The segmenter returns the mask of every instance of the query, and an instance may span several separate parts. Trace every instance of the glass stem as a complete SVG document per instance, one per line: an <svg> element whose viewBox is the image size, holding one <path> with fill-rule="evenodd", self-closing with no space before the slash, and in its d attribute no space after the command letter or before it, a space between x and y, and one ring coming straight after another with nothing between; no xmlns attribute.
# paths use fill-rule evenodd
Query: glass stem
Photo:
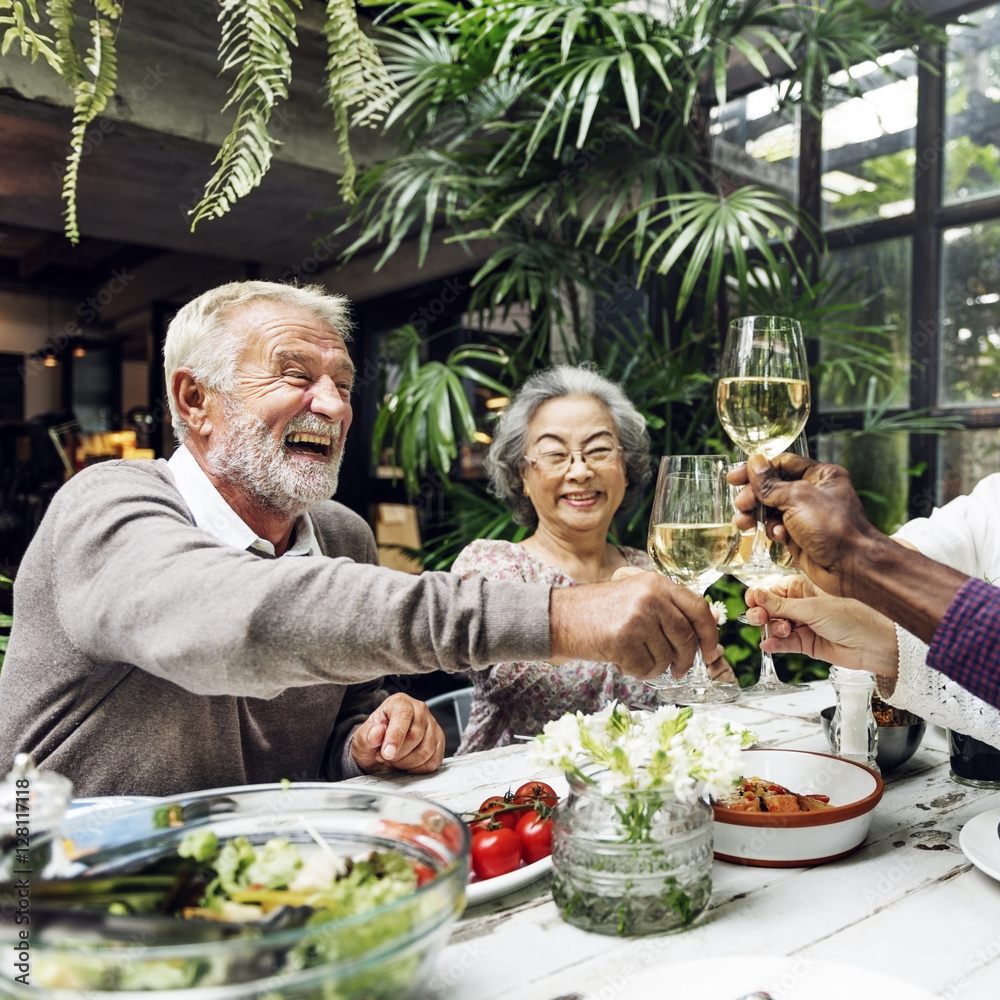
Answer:
<svg viewBox="0 0 1000 1000"><path fill-rule="evenodd" d="M693 664L683 679L684 683L700 687L708 687L712 682L708 673L706 664L699 644L696 649ZM703 598L706 588L689 588L694 593Z"/></svg>
<svg viewBox="0 0 1000 1000"><path fill-rule="evenodd" d="M758 683L769 682L774 682L778 680L775 666L772 655L768 652L761 649L761 668ZM769 624L765 623L761 628L761 641L766 640L769 636Z"/></svg>

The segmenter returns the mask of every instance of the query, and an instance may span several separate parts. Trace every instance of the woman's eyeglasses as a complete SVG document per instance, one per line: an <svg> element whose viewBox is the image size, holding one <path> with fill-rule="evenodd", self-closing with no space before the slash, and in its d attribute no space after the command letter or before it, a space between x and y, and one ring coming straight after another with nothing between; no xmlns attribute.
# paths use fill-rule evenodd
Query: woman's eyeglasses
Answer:
<svg viewBox="0 0 1000 1000"><path fill-rule="evenodd" d="M597 469L614 465L623 449L620 445L596 445L586 449L572 451L562 450L552 450L544 452L535 457L524 455L524 460L537 470L546 473L562 473L570 469L575 455L591 469Z"/></svg>

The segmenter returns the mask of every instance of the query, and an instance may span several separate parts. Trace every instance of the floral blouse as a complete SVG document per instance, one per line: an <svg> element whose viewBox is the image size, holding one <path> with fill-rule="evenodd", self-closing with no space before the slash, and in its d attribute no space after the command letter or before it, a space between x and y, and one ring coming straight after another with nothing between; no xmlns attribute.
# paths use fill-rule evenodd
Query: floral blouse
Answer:
<svg viewBox="0 0 1000 1000"><path fill-rule="evenodd" d="M457 753L461 754L511 744L516 734L533 735L540 733L545 723L567 712L595 712L612 700L619 700L625 705L657 706L657 692L638 679L623 674L613 664L576 660L557 666L542 662L516 662L495 664L484 670L469 671L474 686L470 717ZM541 560L519 545L502 540L480 539L468 545L459 555L451 569L465 578L478 574L490 579L518 581L559 587L579 585L577 581L555 566ZM629 565L647 569L654 568L646 553L624 546L621 550Z"/></svg>

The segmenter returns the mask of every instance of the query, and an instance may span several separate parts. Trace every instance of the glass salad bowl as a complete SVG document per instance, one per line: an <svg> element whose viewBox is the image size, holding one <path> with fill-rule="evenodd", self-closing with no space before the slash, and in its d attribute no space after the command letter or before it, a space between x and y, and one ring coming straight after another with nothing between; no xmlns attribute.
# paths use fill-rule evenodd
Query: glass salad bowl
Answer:
<svg viewBox="0 0 1000 1000"><path fill-rule="evenodd" d="M285 783L203 791L64 821L57 844L33 837L29 852L1 858L0 911L29 913L29 921L0 920L0 996L12 1000L52 1000L136 996L156 990L162 1000L226 1000L253 996L302 1000L410 998L425 984L452 927L464 908L469 844L467 827L451 812L425 800L396 792L326 783ZM316 889L315 870L343 870L345 857L352 875L333 896ZM311 870L304 887L281 872ZM48 858L44 871L32 870L32 856ZM206 913L202 903L207 891L219 912ZM214 860L181 856L205 848ZM21 879L27 882L28 904L19 904ZM290 881L299 891L267 888ZM243 888L226 895L234 877Z"/></svg>

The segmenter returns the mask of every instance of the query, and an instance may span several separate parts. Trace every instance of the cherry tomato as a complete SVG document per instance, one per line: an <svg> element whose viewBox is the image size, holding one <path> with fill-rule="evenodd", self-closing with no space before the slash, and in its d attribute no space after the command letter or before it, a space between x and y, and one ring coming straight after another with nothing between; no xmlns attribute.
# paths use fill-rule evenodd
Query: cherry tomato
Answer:
<svg viewBox="0 0 1000 1000"><path fill-rule="evenodd" d="M502 795L496 795L488 798L480 805L478 812L496 814L472 823L471 827L473 831L488 829L494 824L499 824L505 828L514 830L521 815L521 810L510 810L506 808L511 804Z"/></svg>
<svg viewBox="0 0 1000 1000"><path fill-rule="evenodd" d="M521 785L515 792L513 798L514 803L541 801L552 808L557 804L558 798L552 787L545 782L534 780Z"/></svg>
<svg viewBox="0 0 1000 1000"><path fill-rule="evenodd" d="M453 820L448 819L435 811L429 810L422 814L422 828L433 837L441 842L455 854L460 851L462 840L462 834L460 824Z"/></svg>
<svg viewBox="0 0 1000 1000"><path fill-rule="evenodd" d="M522 847L520 839L514 831L504 827L496 830L477 831L473 836L471 849L472 869L481 879L487 879L513 871L518 867L522 856Z"/></svg>
<svg viewBox="0 0 1000 1000"><path fill-rule="evenodd" d="M436 877L436 874L432 868L424 864L418 862L413 864L414 871L416 875L418 887L422 886Z"/></svg>
<svg viewBox="0 0 1000 1000"><path fill-rule="evenodd" d="M523 814L517 825L515 831L522 844L523 859L527 865L551 855L552 829L552 818L541 819L537 811L529 810Z"/></svg>

